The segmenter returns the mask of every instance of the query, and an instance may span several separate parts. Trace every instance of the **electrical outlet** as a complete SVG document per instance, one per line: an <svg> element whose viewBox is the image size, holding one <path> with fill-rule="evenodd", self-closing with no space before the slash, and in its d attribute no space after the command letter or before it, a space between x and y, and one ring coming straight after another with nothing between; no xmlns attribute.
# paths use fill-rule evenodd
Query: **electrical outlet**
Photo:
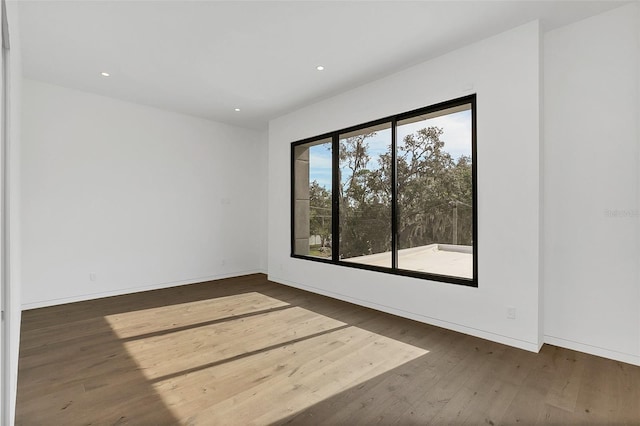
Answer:
<svg viewBox="0 0 640 426"><path fill-rule="evenodd" d="M89 274L89 277L90 281L96 281L97 277L95 273L94 274L93 272Z"/></svg>
<svg viewBox="0 0 640 426"><path fill-rule="evenodd" d="M507 307L507 319L516 319L516 309L517 308L509 306L511 307Z"/></svg>

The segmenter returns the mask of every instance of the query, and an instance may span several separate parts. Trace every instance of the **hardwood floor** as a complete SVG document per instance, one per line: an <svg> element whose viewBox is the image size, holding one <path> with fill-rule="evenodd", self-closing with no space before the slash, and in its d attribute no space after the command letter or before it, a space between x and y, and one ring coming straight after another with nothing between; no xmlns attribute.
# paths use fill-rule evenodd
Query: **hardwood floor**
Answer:
<svg viewBox="0 0 640 426"><path fill-rule="evenodd" d="M640 367L546 345L539 355L268 282L262 274L237 278L33 310L23 312L16 423L22 425L185 424L189 425L246 424L524 424L640 424Z"/></svg>

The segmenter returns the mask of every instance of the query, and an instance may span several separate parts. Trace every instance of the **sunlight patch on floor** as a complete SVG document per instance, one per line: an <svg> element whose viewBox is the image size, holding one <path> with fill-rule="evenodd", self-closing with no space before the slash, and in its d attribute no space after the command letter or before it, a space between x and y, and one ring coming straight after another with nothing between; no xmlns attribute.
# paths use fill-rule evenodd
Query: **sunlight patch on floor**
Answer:
<svg viewBox="0 0 640 426"><path fill-rule="evenodd" d="M181 377L156 383L155 389L170 410L180 418L192 416L189 420L195 424L267 424L284 418L349 389L427 353L428 351L355 327L343 329L234 362L198 372L194 377ZM180 389L189 389L196 381L201 393L200 398L193 398L191 391L181 394Z"/></svg>
<svg viewBox="0 0 640 426"><path fill-rule="evenodd" d="M365 326L357 327L304 308L284 304L284 308L268 312L262 312L236 319L232 318L204 326L195 326L170 333L123 340L124 346L154 389L177 418L188 418L188 424L265 424L279 420L395 368L427 353L428 351L369 330ZM156 308L153 314L161 316L163 308ZM182 306L186 313L192 311L191 306ZM264 296L266 305L275 300ZM122 326L122 321L114 321L111 325ZM216 317L216 311L209 311L212 316Z"/></svg>
<svg viewBox="0 0 640 426"><path fill-rule="evenodd" d="M288 306L288 304L277 299L255 292L249 292L240 294L195 301L109 315L104 317L119 338L128 338L190 325L242 315L250 313Z"/></svg>

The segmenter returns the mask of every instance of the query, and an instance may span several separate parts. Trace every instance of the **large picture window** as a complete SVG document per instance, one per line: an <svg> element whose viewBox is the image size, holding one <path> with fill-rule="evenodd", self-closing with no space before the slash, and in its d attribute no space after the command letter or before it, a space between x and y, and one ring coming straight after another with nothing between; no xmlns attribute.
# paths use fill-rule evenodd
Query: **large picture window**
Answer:
<svg viewBox="0 0 640 426"><path fill-rule="evenodd" d="M341 265L473 286L477 285L476 98L472 95L297 142L292 143L292 256Z"/></svg>

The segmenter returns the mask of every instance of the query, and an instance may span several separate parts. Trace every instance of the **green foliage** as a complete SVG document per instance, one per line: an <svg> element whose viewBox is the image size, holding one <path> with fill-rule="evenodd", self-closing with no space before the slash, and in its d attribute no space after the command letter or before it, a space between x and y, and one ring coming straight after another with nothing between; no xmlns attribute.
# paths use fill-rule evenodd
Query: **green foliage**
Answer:
<svg viewBox="0 0 640 426"><path fill-rule="evenodd" d="M390 186L388 182L388 174L382 173L380 167L367 168L370 162L367 139L372 137L376 133L367 133L340 140L340 169L349 170L344 181L340 175L340 255L345 258L362 255L391 251L391 199Z"/></svg>
<svg viewBox="0 0 640 426"><path fill-rule="evenodd" d="M457 244L472 245L472 171L471 158L463 156L456 161L444 149L444 143L441 139L443 129L436 127L427 127L407 136L397 146L398 223L399 249L407 248L436 243L453 243L454 227L453 221L455 208L457 217ZM340 140L340 169L348 171L345 179L340 178L340 255L344 258L391 251L391 153L387 152L379 156L377 165L371 164L367 140L376 133L370 133Z"/></svg>
<svg viewBox="0 0 640 426"><path fill-rule="evenodd" d="M457 244L472 245L472 198L471 159L463 156L455 162L449 153L444 150L444 143L440 138L443 133L442 129L435 127L428 127L406 137L398 147L397 173L398 177L398 211L399 219L398 228L400 249L436 243L453 243L453 226L454 208L457 209Z"/></svg>
<svg viewBox="0 0 640 426"><path fill-rule="evenodd" d="M398 145L397 157L398 217L399 249L415 247L436 243L472 245L472 167L471 158L464 156L454 160L446 150L442 141L443 129L436 127L427 127L405 137ZM340 176L339 196L340 204L340 255L344 258L391 251L391 152L387 151L379 156L376 164L371 161L368 140L376 133L368 133L340 140L340 175L344 172L346 176ZM331 193L315 181L310 184L310 235L319 235L321 239L318 255L330 256L331 236ZM454 242L454 217L457 217L457 238Z"/></svg>

